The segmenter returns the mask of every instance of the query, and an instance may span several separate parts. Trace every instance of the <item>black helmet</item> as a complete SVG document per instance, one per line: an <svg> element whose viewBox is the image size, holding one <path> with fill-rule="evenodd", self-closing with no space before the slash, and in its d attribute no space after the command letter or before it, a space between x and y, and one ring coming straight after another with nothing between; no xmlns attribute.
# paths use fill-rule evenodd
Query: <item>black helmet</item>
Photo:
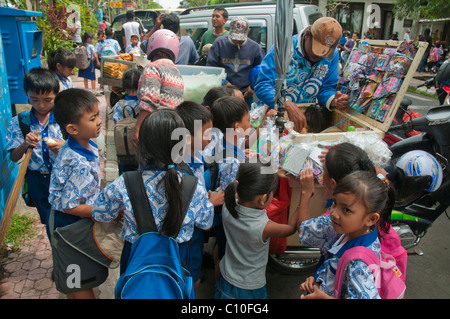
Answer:
<svg viewBox="0 0 450 319"><path fill-rule="evenodd" d="M445 85L450 85L450 59L447 59L439 68L436 74L435 79L435 86L436 88L441 87Z"/></svg>

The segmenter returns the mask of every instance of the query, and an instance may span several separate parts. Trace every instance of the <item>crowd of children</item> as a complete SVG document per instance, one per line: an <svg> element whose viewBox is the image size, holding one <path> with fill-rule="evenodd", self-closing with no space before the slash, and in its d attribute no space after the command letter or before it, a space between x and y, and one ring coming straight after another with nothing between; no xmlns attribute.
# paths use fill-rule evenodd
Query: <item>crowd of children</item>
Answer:
<svg viewBox="0 0 450 319"><path fill-rule="evenodd" d="M285 225L268 219L265 211L277 193L280 175L275 171L267 172L259 161L249 161L243 146L251 127L249 110L240 91L229 85L212 89L206 95L202 104L183 100L183 80L174 63L180 49L176 35L166 31L155 32L149 40L148 56L151 63L141 72L132 69L124 73L123 84L127 96L114 106L114 122L120 120L126 112L138 112L134 141L137 148L137 159L157 228L163 234L174 237L180 246L180 256L199 287L204 242L209 236L215 237L216 289L214 298L267 298L265 274L270 238L290 236L298 230L300 243L320 248L325 256L315 275L299 286L306 294L303 298L333 298L336 265L345 248L358 245L367 247L379 255L378 231L387 229L394 191L377 174L376 169L363 150L351 144L345 143L332 147L324 157L324 180L331 200L328 213L312 220L309 216L311 196L314 192L314 179L310 168L301 173L302 192L298 206ZM62 49L52 53L49 59L49 70L39 68L27 72L24 88L33 108L28 112L30 133L22 134L19 116L13 118L9 126L7 137L11 160L18 161L29 146L34 148L27 175L31 198L36 202L42 223L46 223L49 239L55 229L86 218L105 223L122 219L124 245L121 262L121 274L126 270L131 247L140 235L123 174L100 191L101 176L98 147L91 141L100 135L99 102L92 91L73 88L69 76L75 64L73 54ZM349 267L343 291L344 298L379 298L372 273L367 265L355 260ZM182 215L181 174L193 174L198 181L186 214ZM87 45L91 63L89 68L78 73L88 82L101 54L92 44L92 35L85 33L83 43ZM93 289L89 289L69 294L67 298L94 298ZM189 135L174 137L172 133L178 129L187 129ZM183 155L172 151L180 143L186 143ZM49 215L54 219L54 230L48 224Z"/></svg>

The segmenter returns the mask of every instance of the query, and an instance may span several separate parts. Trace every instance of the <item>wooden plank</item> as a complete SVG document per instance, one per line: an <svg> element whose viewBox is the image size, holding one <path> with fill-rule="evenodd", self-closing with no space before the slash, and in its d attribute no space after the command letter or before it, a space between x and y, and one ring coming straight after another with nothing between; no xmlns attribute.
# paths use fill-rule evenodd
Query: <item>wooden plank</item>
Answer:
<svg viewBox="0 0 450 319"><path fill-rule="evenodd" d="M388 130L395 116L403 98L407 91L411 80L418 67L428 45L428 42L419 42L419 47L406 75L403 80L401 87L395 95L395 99L383 123L371 118L368 116L369 108L361 113L353 115L353 117L373 127L375 127L384 132ZM397 49L403 41L377 40L369 40L365 39L364 41L368 42L372 46L384 48L393 48ZM355 110L349 107L346 111L351 114L355 112ZM353 50L357 50L356 45Z"/></svg>
<svg viewBox="0 0 450 319"><path fill-rule="evenodd" d="M33 150L30 146L25 153L25 157L20 167L19 172L11 190L8 196L3 215L0 228L0 248L3 244L3 241L11 220L18 198L22 188L23 182L27 169ZM39 131L35 131L34 134L39 135Z"/></svg>

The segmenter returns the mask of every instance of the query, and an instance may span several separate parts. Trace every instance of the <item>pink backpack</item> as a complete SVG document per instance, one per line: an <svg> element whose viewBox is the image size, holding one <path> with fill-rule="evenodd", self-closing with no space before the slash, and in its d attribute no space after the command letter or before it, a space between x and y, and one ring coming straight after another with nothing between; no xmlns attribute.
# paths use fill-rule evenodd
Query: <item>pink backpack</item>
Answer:
<svg viewBox="0 0 450 319"><path fill-rule="evenodd" d="M371 250L362 246L356 246L345 251L339 261L336 273L335 282L335 297L340 299L343 275L347 265L350 261L358 259L367 264L372 271L375 277L375 281L379 294L382 299L403 299L406 287L405 283L407 259L407 252L401 245L400 237L391 226L389 233L379 237L381 245L380 258Z"/></svg>

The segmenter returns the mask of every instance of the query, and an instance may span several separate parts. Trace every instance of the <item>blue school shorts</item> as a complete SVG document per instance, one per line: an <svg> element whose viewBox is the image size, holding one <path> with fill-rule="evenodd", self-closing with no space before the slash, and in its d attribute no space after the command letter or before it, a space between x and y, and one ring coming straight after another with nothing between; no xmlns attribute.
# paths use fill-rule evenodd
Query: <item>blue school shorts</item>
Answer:
<svg viewBox="0 0 450 319"><path fill-rule="evenodd" d="M49 196L50 176L50 172L44 173L37 171L28 170L25 177L28 185L28 193L30 197L34 203L39 214L41 223L46 224L49 213L50 215L51 206L48 200Z"/></svg>
<svg viewBox="0 0 450 319"><path fill-rule="evenodd" d="M227 282L221 275L215 287L214 299L268 299L267 291L265 286L258 289L249 290L236 287Z"/></svg>

